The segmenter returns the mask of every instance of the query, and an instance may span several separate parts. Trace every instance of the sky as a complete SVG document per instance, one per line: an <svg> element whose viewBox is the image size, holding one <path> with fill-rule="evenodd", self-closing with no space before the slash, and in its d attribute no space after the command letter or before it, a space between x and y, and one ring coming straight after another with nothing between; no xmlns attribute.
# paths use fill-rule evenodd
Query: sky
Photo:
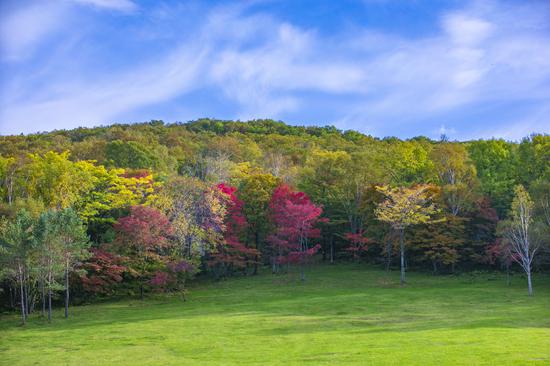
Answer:
<svg viewBox="0 0 550 366"><path fill-rule="evenodd" d="M299 0L232 1L106 0L0 0L0 134L16 134L162 119L166 122L183 122L204 117L242 120L270 118L296 125L333 125L342 130L352 129L378 137L391 136L406 138L422 135L437 139L442 133L455 140L493 137L517 140L534 132L550 134L550 0L446 0Z"/></svg>

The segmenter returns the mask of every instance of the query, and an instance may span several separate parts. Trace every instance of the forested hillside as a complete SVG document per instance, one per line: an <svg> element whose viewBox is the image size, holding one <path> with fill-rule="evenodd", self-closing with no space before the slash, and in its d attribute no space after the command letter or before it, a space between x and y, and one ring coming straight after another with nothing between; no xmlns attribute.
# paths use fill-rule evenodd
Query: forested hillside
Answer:
<svg viewBox="0 0 550 366"><path fill-rule="evenodd" d="M290 265L296 265L305 277L304 268L312 260L369 262L384 268L398 268L403 257L403 269L432 271L436 274L481 270L521 270L518 254L506 233L514 226L515 210L526 202L531 212L533 240L540 248L529 269L544 271L550 270L550 256L544 248L548 243L550 175L550 135L532 135L517 143L500 140L480 140L464 142L434 141L421 136L404 141L393 137L381 139L331 127L296 127L269 120L238 122L205 119L183 124L165 124L161 121L15 136L0 136L1 231L2 237L2 306L10 309L20 305L23 316L41 307L45 311L49 301L80 301L97 297L184 289L185 282L198 274L218 278L233 275L253 275L264 265L274 272L287 271ZM390 210L413 202L411 216L400 222Z"/></svg>

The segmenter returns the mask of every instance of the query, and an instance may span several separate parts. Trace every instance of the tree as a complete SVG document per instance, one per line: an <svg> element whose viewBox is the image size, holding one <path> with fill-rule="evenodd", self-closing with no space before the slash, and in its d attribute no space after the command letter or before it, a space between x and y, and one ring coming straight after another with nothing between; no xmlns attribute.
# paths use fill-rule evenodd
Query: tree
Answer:
<svg viewBox="0 0 550 366"><path fill-rule="evenodd" d="M369 241L369 239L363 235L365 234L362 229L357 233L353 233L349 232L344 235L345 239L351 243L346 250L351 254L354 260L357 260L360 256L362 252L367 252L367 244Z"/></svg>
<svg viewBox="0 0 550 366"><path fill-rule="evenodd" d="M70 295L69 284L70 273L86 259L90 256L89 250L90 244L89 239L86 233L86 228L74 210L70 209L57 211L55 217L55 225L57 229L57 239L60 243L64 265L65 299L65 318L68 318L69 312L68 313Z"/></svg>
<svg viewBox="0 0 550 366"><path fill-rule="evenodd" d="M160 164L158 157L146 147L144 145L134 141L125 142L120 140L115 140L107 144L105 148L105 159L113 166L122 168L143 169L152 168Z"/></svg>
<svg viewBox="0 0 550 366"><path fill-rule="evenodd" d="M447 214L442 222L417 225L410 230L409 241L411 248L420 250L422 258L428 260L432 264L434 275L442 265L451 265L454 272L454 265L460 260L460 250L465 243L466 234L465 233L465 223L466 219L452 214Z"/></svg>
<svg viewBox="0 0 550 366"><path fill-rule="evenodd" d="M0 270L0 276L5 277L14 278L19 287L20 293L21 313L22 323L25 324L27 315L27 301L25 287L30 268L30 259L33 248L33 227L34 223L32 218L26 211L22 210L17 215L14 221L9 223L3 232L0 244L0 257L2 264L2 270Z"/></svg>
<svg viewBox="0 0 550 366"><path fill-rule="evenodd" d="M81 264L81 268L85 271L79 273L81 282L85 291L95 294L101 294L110 295L114 293L115 286L123 280L123 274L128 270L124 264L128 260L119 255L110 252L104 247L94 248L90 249L91 256L88 260Z"/></svg>
<svg viewBox="0 0 550 366"><path fill-rule="evenodd" d="M42 295L43 309L45 305L45 291L47 291L48 315L48 321L51 321L52 313L52 296L54 291L64 289L57 281L64 271L65 267L64 249L62 243L59 239L59 234L61 230L59 226L60 222L57 217L58 213L54 210L50 209L40 215L37 225L35 237L38 251L39 265L39 270L42 284Z"/></svg>
<svg viewBox="0 0 550 366"><path fill-rule="evenodd" d="M314 150L308 155L304 169L302 170L299 188L304 190L311 198L315 202L323 206L323 216L332 218L324 225L322 225L322 232L325 242L328 242L328 247L324 250L329 252L330 263L334 262L334 238L338 233L342 231L342 226L349 222L351 232L355 234L358 221L354 213L360 210L355 210L354 204L357 191L349 193L349 189L352 185L345 182L350 181L354 183L355 179L350 179L352 162L351 156L346 151L334 151Z"/></svg>
<svg viewBox="0 0 550 366"><path fill-rule="evenodd" d="M477 187L477 173L475 167L470 163L467 151L464 146L459 144L442 142L436 145L431 152L430 156L434 164L438 179L442 189L442 196L452 215L456 216L473 206Z"/></svg>
<svg viewBox="0 0 550 366"><path fill-rule="evenodd" d="M490 198L493 205L497 211L500 217L504 217L507 212L514 193L514 186L516 183L516 170L515 172L517 146L503 140L481 140L469 142L467 145L469 156L475 165L481 189L486 196Z"/></svg>
<svg viewBox="0 0 550 366"><path fill-rule="evenodd" d="M172 225L176 251L173 255L180 258L184 258L189 261L196 262L209 253L213 251L218 243L222 241L222 236L224 229L224 219L226 212L223 193L217 188L209 186L197 178L183 177L178 177L170 180L166 183L158 199L158 205L167 215Z"/></svg>
<svg viewBox="0 0 550 366"><path fill-rule="evenodd" d="M272 247L273 265L283 263L299 263L301 268L301 279L305 281L305 266L307 259L317 252L320 245L310 246L309 239L320 237L320 230L315 227L322 212L321 208L313 204L305 193L301 192L294 192L287 186L283 184L277 187L274 191L270 204L271 218L275 229L273 234L267 238Z"/></svg>
<svg viewBox="0 0 550 366"><path fill-rule="evenodd" d="M244 201L243 212L248 223L248 227L247 239L252 241L258 253L262 252L261 244L267 235L270 226L269 215L269 205L274 190L279 184L280 180L272 175L257 171L253 171L244 176L239 187L239 198ZM254 264L254 270L253 274L257 274L259 258L259 254L255 259Z"/></svg>
<svg viewBox="0 0 550 366"><path fill-rule="evenodd" d="M21 162L17 159L13 157L4 157L0 155L0 198L5 198L10 206L13 203L15 194L15 187L18 173L20 168Z"/></svg>
<svg viewBox="0 0 550 366"><path fill-rule="evenodd" d="M150 276L169 262L172 244L170 238L173 233L173 229L167 217L159 211L153 208L144 206L133 206L130 210L130 214L119 219L114 226L116 233L116 237L114 245L118 252L126 257L128 261L125 264L132 272L139 282L140 298L143 299L144 293L144 286Z"/></svg>
<svg viewBox="0 0 550 366"><path fill-rule="evenodd" d="M439 211L433 203L434 187L429 185L418 185L410 188L405 187L395 188L391 188L387 186L378 186L375 188L387 198L378 205L375 211L378 220L385 222L391 225L393 229L398 231L400 235L400 252L401 284L405 284L405 261L404 232L406 228L412 225L423 224L428 223L432 221L432 216Z"/></svg>
<svg viewBox="0 0 550 366"><path fill-rule="evenodd" d="M61 209L70 207L86 192L93 187L93 182L92 176L89 170L82 168L87 162L80 162L74 163L69 160L69 152L58 153L50 151L43 155L35 154L29 154L31 161L27 168L27 183L28 195L37 199L41 199L47 208Z"/></svg>
<svg viewBox="0 0 550 366"><path fill-rule="evenodd" d="M218 267L221 275L226 275L232 269L237 268L245 268L248 261L258 256L257 250L253 248L249 248L241 241L242 237L246 234L247 222L243 212L243 201L239 200L236 195L237 189L224 183L220 183L217 187L223 195L226 208L224 222L225 229L222 242L218 243L217 250L213 253L209 263L211 267Z"/></svg>
<svg viewBox="0 0 550 366"><path fill-rule="evenodd" d="M534 258L539 248L538 243L532 238L533 222L533 203L529 194L521 184L514 189L515 195L511 205L510 220L503 223L504 227L504 235L510 247L511 256L522 268L527 275L528 287L528 292L529 296L533 295L531 272Z"/></svg>
<svg viewBox="0 0 550 366"><path fill-rule="evenodd" d="M493 246L496 241L496 231L499 218L496 211L492 206L490 201L487 197L483 197L475 202L473 209L469 212L466 224L466 240L468 245L463 246L460 255L467 263L476 264L486 264L489 247Z"/></svg>

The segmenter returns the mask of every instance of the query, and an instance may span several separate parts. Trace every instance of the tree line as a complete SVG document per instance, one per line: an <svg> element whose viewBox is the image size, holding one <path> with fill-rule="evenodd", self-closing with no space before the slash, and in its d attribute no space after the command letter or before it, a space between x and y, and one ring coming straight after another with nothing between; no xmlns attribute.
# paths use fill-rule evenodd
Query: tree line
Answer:
<svg viewBox="0 0 550 366"><path fill-rule="evenodd" d="M550 135L532 135L517 143L494 139L460 142L419 137L407 140L392 138L377 139L354 131L340 131L332 127L296 127L269 120L242 122L201 120L188 123L165 124L161 121L25 135L0 137L0 254L2 282L1 303L4 308L20 308L22 320L39 307L51 318L51 302L64 303L67 317L70 301L85 301L102 296L133 295L143 297L147 291L176 291L185 296L185 282L199 274L221 278L233 275L255 275L261 266L268 266L275 273L288 271L293 265L305 279L305 265L315 259L331 262L339 260L371 262L389 269L398 265L403 283L407 267L444 273L472 270L524 270L532 294L531 272L550 269L550 257L547 249L550 220Z"/></svg>

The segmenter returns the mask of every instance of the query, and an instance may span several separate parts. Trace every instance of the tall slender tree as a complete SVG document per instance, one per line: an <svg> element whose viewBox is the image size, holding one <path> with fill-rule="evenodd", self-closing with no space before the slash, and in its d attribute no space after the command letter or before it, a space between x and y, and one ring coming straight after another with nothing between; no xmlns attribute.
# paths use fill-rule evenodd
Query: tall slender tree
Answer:
<svg viewBox="0 0 550 366"><path fill-rule="evenodd" d="M24 210L19 212L14 221L9 223L3 233L0 243L0 258L2 265L2 269L0 269L0 275L15 279L20 291L20 297L21 315L22 323L25 324L27 315L28 308L27 304L28 300L25 295L29 293L25 289L26 285L26 281L29 275L31 251L33 250L33 227L34 223L30 215Z"/></svg>
<svg viewBox="0 0 550 366"><path fill-rule="evenodd" d="M535 256L539 248L538 242L533 238L533 209L534 205L529 194L521 184L515 187L515 193L510 214L510 220L503 223L504 227L504 234L511 253L511 258L519 264L527 275L528 287L528 295L533 296L532 279L532 267Z"/></svg>
<svg viewBox="0 0 550 366"><path fill-rule="evenodd" d="M67 209L56 212L56 217L57 236L60 243L64 265L65 306L65 317L68 318L69 314L70 287L69 284L70 274L81 261L90 257L90 253L88 250L90 246L90 242L86 232L86 228L75 211L71 209Z"/></svg>

